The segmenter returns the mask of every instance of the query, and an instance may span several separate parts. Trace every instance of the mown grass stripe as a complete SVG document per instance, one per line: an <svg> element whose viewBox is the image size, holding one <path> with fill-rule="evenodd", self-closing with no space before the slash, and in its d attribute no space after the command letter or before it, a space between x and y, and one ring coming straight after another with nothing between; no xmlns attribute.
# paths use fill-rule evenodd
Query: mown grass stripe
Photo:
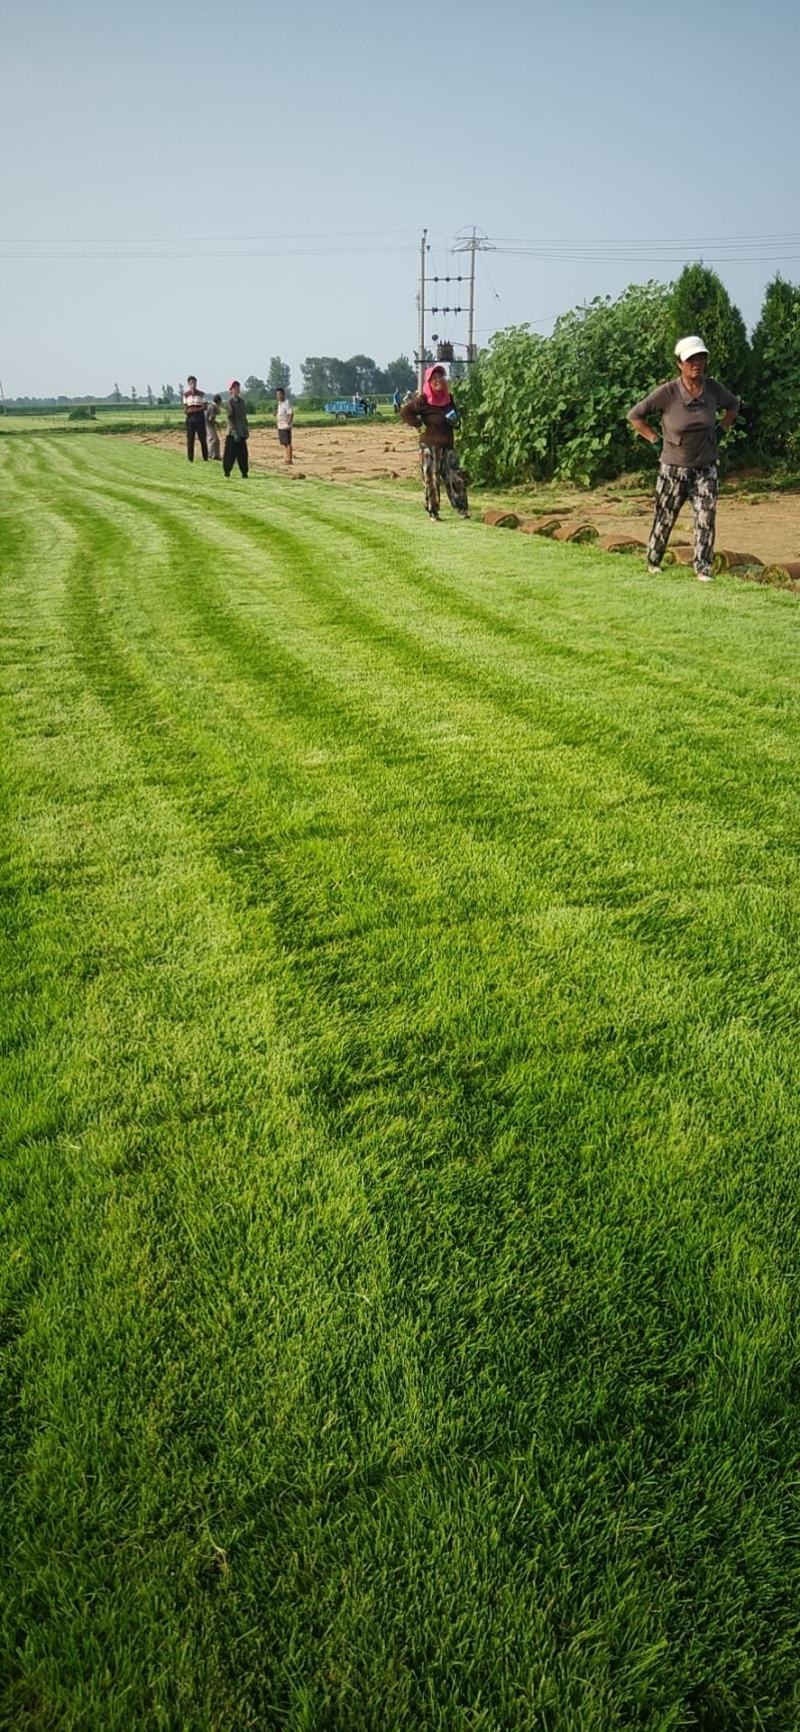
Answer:
<svg viewBox="0 0 800 1732"><path fill-rule="evenodd" d="M730 968L732 956L728 945L712 962L696 944L697 913L692 918L682 915L678 922L670 919L666 926L674 946L676 936L685 958L691 955L702 958L701 981ZM745 975L740 984L742 1002L748 1015L758 1014L764 1022L770 1023L775 1017L775 994L764 995L763 988L749 988L748 979L759 978L757 944L750 943L751 958L743 957L742 947L737 946L737 960ZM664 925L658 903L651 898L632 910L631 928L637 937L658 945L663 956L668 947L664 942ZM309 934L305 917L306 904L298 907L282 896L283 919L292 944L314 944L313 927ZM238 831L233 842L234 868L263 858L266 844L263 835L247 836ZM744 887L739 887L739 898L745 913L749 897L758 915L758 902L763 900L759 892L757 899ZM705 919L705 904L701 904L700 915ZM487 860L484 854L482 868L486 870ZM223 858L230 852L223 845ZM303 834L302 829L298 841L302 846ZM772 943L772 933L768 932L768 942ZM374 913L369 922L374 924ZM751 965L756 958L755 970Z"/></svg>
<svg viewBox="0 0 800 1732"><path fill-rule="evenodd" d="M732 867L738 895L759 894L764 877L778 877L781 866L770 853L767 840L754 840L752 833L746 839L741 832L735 830L726 837L722 857L717 844L718 870L730 876ZM608 899L610 894L620 905L630 908L633 922L641 933L655 935L659 929L658 903L649 894L649 881L628 886L610 885L606 871L595 890L590 881L582 881L581 893L584 898ZM687 888L693 882L695 901L698 889L705 896L706 890L702 873L699 882L693 861L697 852L696 831L698 814L696 805L693 820L686 837L686 865L682 872ZM703 853L708 855L709 825L714 825L719 832L719 815L710 799L711 811L703 817L699 832ZM571 839L568 835L562 844L565 867L571 877ZM253 665L267 664L256 639L253 646ZM548 866L552 872L553 857L552 840L550 840ZM621 801L630 790L623 786L616 798ZM466 803L466 790L462 788L462 805ZM563 893L571 894L571 885L565 885ZM664 825L664 814L659 812L659 824ZM608 805L608 793L603 798Z"/></svg>
<svg viewBox="0 0 800 1732"><path fill-rule="evenodd" d="M29 1294L21 1356L27 1387L28 1496L22 1500L23 1543L11 1529L19 1593L11 1614L23 1621L53 1601L66 1532L82 1512L83 1593L125 1605L127 1625L85 1620L82 1594L60 1619L61 1635L73 1643L80 1671L94 1672L105 1643L142 1645L137 1715L145 1711L160 1662L161 1634L149 1611L158 1587L176 1625L213 1550L204 1482L218 1445L203 1444L226 1430L223 1335L217 1341L214 1324L234 1311L246 1345L247 1318L264 1349L263 1270L272 1270L271 1332L292 1334L311 1302L296 1279L303 1269L326 1292L335 1343L348 1328L337 1308L339 1240L333 1235L293 1272L280 1266L295 1255L306 1198L314 1197L314 1236L326 1211L324 1158L302 1125L301 1098L281 1039L269 1028L263 934L256 967L227 956L224 905L212 880L215 938L188 870L185 900L198 899L196 932L185 908L174 935L162 934L158 905L163 889L177 913L177 858L187 845L159 801L135 778L128 793L129 759L124 751L118 774L136 813L101 844L100 829L90 840L109 857L92 890L99 903L73 963L79 989L60 1011L77 1025L69 1051L53 1055L54 1070L69 1075L71 1099L33 1141L25 1134L16 1164L26 1216L59 1163L75 1187L69 1206L55 1187L42 1238L57 1253L38 1305ZM282 1387L285 1419L297 1427L314 1346L305 1336L269 1378L271 1448L277 1448ZM42 884L31 912L34 929L69 956L66 930L77 905L59 883L55 899ZM14 1695L21 1718L38 1695L58 1714L61 1699L47 1663L49 1638L29 1641L26 1667L33 1695ZM223 1294L197 1254L220 1238L220 1208L229 1234L231 1262ZM145 814L157 841L153 889L142 889L138 831ZM123 960L136 967L142 1006L120 1001L117 970ZM282 1112L270 1112L264 1090L270 1067L265 1039L276 1049L272 1076L286 1100ZM337 1212L345 1208L347 1159L339 1152L330 1197ZM128 1724L124 1690L102 1709L104 1724ZM210 1110L214 1085L222 1094L234 1085L229 1121ZM84 775L79 755L64 775L69 813L76 809L72 777ZM193 1061L208 1074L192 1077L192 1043L201 1029L209 1052ZM139 1606L124 1591L133 1556L145 1560L134 1572ZM68 1206L73 1219L67 1241L50 1223ZM315 1299L315 1338L324 1356L325 1323ZM180 1672L166 1693L180 1719ZM183 1692L188 1714L206 1725L205 1710ZM52 828L51 813L41 813L31 844ZM274 1209L276 1159L284 1188L283 1207ZM68 1408L54 1431L48 1421L61 1396ZM77 1506L72 1466L89 1484ZM105 928L111 908L124 920L122 933ZM176 1500L175 1473L187 1482L187 1495ZM205 1301L202 1324L192 1325L199 1299ZM160 953L166 936L181 956ZM61 1496L50 1486L51 1469L59 1473ZM135 1509L122 1486L138 1488ZM254 1396L258 1410L264 1359ZM102 748L96 770L108 773ZM44 1508L37 1485L49 1487ZM361 1287L374 1285L364 1268Z"/></svg>
<svg viewBox="0 0 800 1732"><path fill-rule="evenodd" d="M796 909L747 812L749 730L716 817L688 782L648 837L644 812L577 800L592 771L550 782L535 848L513 802L542 755L502 698L478 695L469 739L433 752L423 696L439 682L447 722L466 714L466 692L437 667L418 680L413 662L447 625L441 597L416 609L411 643L389 584L385 617L400 641L369 659L368 639L380 617L375 546L330 576L321 559L327 527L295 529L270 502L271 546L247 532L219 583L214 565L222 509L213 499L210 551L193 580L181 516L203 536L205 478L167 479L170 514L117 499L126 466L160 491L166 464L151 453L87 454L87 498L77 475L16 481L40 523L69 525L58 585L26 565L13 717L24 703L31 735L17 747L14 869L30 886L31 954L63 954L77 985L58 1005L77 1191L60 1280L47 1283L45 1311L23 1313L23 1409L42 1429L22 1469L11 1557L26 1589L3 1628L14 1659L9 1714L80 1725L416 1727L676 1725L709 1713L790 1728L796 1702L797 1549L785 1495L796 1469L797 1061L793 1028ZM348 608L363 570L369 602L355 614L346 703L319 659L335 650L327 615L340 588ZM776 758L768 801L777 843L790 849L793 768ZM635 738L623 728L605 741L620 798L639 772ZM553 738L577 702L563 655L550 664ZM62 1144L54 1126L29 1154L28 1209ZM742 881L733 903L714 871L732 862L725 826L738 827ZM77 816L93 893L53 878L74 857ZM48 757L54 653L61 671L62 752ZM56 1188L31 1261L42 1257L71 1204ZM403 742L405 760L386 766L372 724L381 714ZM478 537L457 556L470 594L486 583ZM585 569L586 632L603 638L596 581ZM683 815L707 842L687 881ZM776 650L758 689L780 691L779 628L766 613ZM368 529L388 508L357 495L351 508ZM277 568L287 606L280 634L271 628ZM609 716L618 700L613 677L590 701ZM742 679L742 631L734 619L727 653ZM334 748L314 769L308 758L330 726ZM649 892L628 908L619 900L639 875ZM27 1087L41 1078L42 1047L32 1046ZM680 704L657 718L676 738ZM254 846L235 861L236 824ZM37 612L54 634L39 654ZM519 759L502 782L503 747Z"/></svg>
<svg viewBox="0 0 800 1732"><path fill-rule="evenodd" d="M695 669L693 688L682 690L685 730L692 749L686 751L685 766L675 762L674 750L659 766L662 780L668 779L672 785L681 769L689 772L691 777L690 792L696 795L700 781L725 787L728 727L740 725L741 717L736 712L742 701L739 695L730 691L731 680L727 678L727 690L718 692L716 699L706 686L698 687L698 676L707 680L705 649L699 669ZM775 754L795 758L786 739L787 719L783 702L776 708L773 700L760 720L764 722L763 761L766 766ZM608 709L604 712L591 709L592 688L580 666L581 646L570 642L569 647L560 646L560 650L579 670L579 680L574 682L576 690L570 695L574 713L580 701L595 732L599 726L607 729L609 722ZM409 678L419 666L421 640L413 640L405 647L407 664L404 677ZM463 674L463 668L475 650L474 644L459 642L454 660L456 677ZM611 751L618 753L620 744L629 742L631 730L619 728L611 741ZM614 665L614 650L607 637L600 647L605 658ZM555 724L563 732L569 718L563 706ZM535 692L537 700L545 709L550 693L541 688ZM715 706L720 709L719 724L708 729L709 717L713 716ZM349 623L354 630L358 630L358 616L349 599L352 615ZM625 695L625 684L615 695L617 713ZM642 672L654 673L649 663L647 668L635 670L640 693ZM745 702L752 722L752 690L750 686ZM529 722L534 718L526 698L522 714ZM637 747L641 736L641 714L636 714ZM756 786L750 788L750 798L761 797L756 779ZM401 569L394 567L395 581L403 575ZM671 710L664 718L667 728L672 721ZM475 676L471 668L465 677L474 683ZM341 609L342 599L338 587L335 593ZM585 735L573 743L586 745ZM652 720L657 723L660 717L657 709ZM431 645L425 642L425 653L429 654ZM508 688L506 683L504 700L508 703ZM574 553L569 556L574 565L575 557ZM733 789L735 797L740 790Z"/></svg>
<svg viewBox="0 0 800 1732"><path fill-rule="evenodd" d="M230 521L230 513L237 511L238 516L244 516L245 520L253 521L253 514L248 509L248 503L241 507L233 506L228 498L223 505L218 495L211 495L215 509L221 509L225 515L224 521ZM570 641L570 643L551 647L556 649L560 655L565 655L580 673L580 664L584 650L580 641ZM607 629L597 646L603 655L607 668L609 663L614 664L616 655L615 646ZM731 668L727 662L724 671L724 692L722 696L728 713L732 703L736 703L736 699L731 694ZM395 537L391 551L393 555L393 570L395 570L395 587L397 587L397 579L403 577L403 566L410 562L405 559L398 561L398 554L397 537ZM549 617L544 611L540 611L535 628L539 634L539 641L541 647L547 642L546 634ZM706 688L710 671L708 667L708 644L703 638L703 679L705 679L705 688L703 688L703 696L705 696L705 708L708 708L708 692ZM659 665L655 670L649 662L645 667L640 666L633 670L639 677L639 684L641 684L641 672L648 672L651 678L655 677L657 685L664 668ZM786 659L786 695L790 695L791 687L790 681L793 677L793 665ZM374 542L374 536L369 528L363 532L355 530L354 534L364 533L368 543L377 548L381 545L381 551L387 551L379 542ZM323 520L327 527L335 516L341 516L341 511L334 513L334 507L326 506L326 515ZM630 566L622 566L622 563L617 563L628 587L630 587ZM776 738L776 731L772 729L772 737L768 747L772 750L779 750L782 741ZM581 554L577 556L571 556L570 569L573 576L578 569L578 560ZM696 678L696 646L693 646L693 657L688 664ZM424 559L419 566L419 574L424 581L423 573L429 570L429 562ZM752 678L746 681L746 693L748 700L752 701ZM540 558L546 559L555 552L550 549L541 549ZM711 619L713 625L713 615L709 615L707 610L705 614L700 616L706 626ZM314 516L313 505L309 512L306 505L303 509L303 516ZM452 585L450 585L450 604L457 606L457 600L452 592ZM607 560L601 568L607 576L611 569ZM686 721L696 722L696 716L690 711ZM345 540L353 541L353 535L346 535L346 524L342 526L345 531ZM681 598L681 608L686 612L686 598ZM613 597L616 592L610 589L610 606L613 606ZM338 490L329 490L329 497L338 495ZM685 682L689 675L682 674L678 676ZM556 608L556 616L563 610L563 602L560 608ZM530 561L530 551L526 550L526 561ZM625 658L629 658L630 651L628 647L625 651ZM494 561L500 558L498 553L494 550ZM584 567L589 561L589 556L584 556ZM209 505L212 499L206 499L203 504ZM693 592L689 592L689 605L693 596ZM442 585L442 580L435 578L435 582ZM670 669L670 674L675 678L674 669ZM548 598L552 608L552 594ZM283 488L284 497L286 497L287 488ZM660 655L660 663L663 663L663 655ZM242 495L234 495L235 500ZM694 601L698 601L698 596L694 596ZM528 629L528 625L524 625L523 630ZM772 670L772 679L774 679L774 670ZM296 511L294 511L294 521L296 518ZM417 540L416 546L422 543ZM519 562L515 570L519 570ZM719 745L719 741L715 741L715 745ZM760 601L765 598L756 598ZM734 670L735 675L739 670ZM319 518L319 510L316 517ZM642 585L638 584L640 590ZM686 589L686 583L683 588Z"/></svg>
<svg viewBox="0 0 800 1732"><path fill-rule="evenodd" d="M708 758L708 746L698 754L698 742L694 736L690 750L686 754L686 763L689 768L693 777L693 792L696 792L696 783L702 779L705 771L705 763ZM590 711L590 723L587 716L587 725L580 732L580 738L573 739L573 745L580 745L585 750L589 744L593 750L597 750L597 715ZM408 646L403 645L408 664L402 672L406 682L417 673L419 662L419 653L413 643ZM672 751L661 768L661 781L668 778L672 784L679 768L675 762L675 755ZM611 736L606 753L606 772L608 772L608 763L611 753L618 753L620 729L616 729L616 736ZM556 726L560 726L562 734L573 714L573 707L569 712L565 712L565 707L561 707L561 712L556 720ZM503 703L510 703L507 699L507 687L501 693L497 693L497 688L493 688L488 695L488 701L499 701L501 708ZM532 713L532 706L526 699L521 706L521 721L529 726ZM718 773L706 794L706 798L713 798L713 788L718 785L722 786L722 790L726 790L726 779ZM473 691L476 680L470 670L461 676L469 691ZM724 751L724 738L720 741L719 731L714 732L712 738L712 744L719 756L719 750ZM631 794L641 795L642 791L641 785L634 790L630 784L630 771L629 773L629 785L625 790L625 797L630 798ZM769 747L772 751L776 745L773 728L769 740ZM248 633L253 629L253 619L248 614ZM348 624L352 624L353 630L357 629L357 621L353 617ZM605 716L603 720L604 731L608 731L608 720ZM390 632L383 632L379 631L378 636L384 637L391 636ZM367 630L365 636L369 642L369 620L367 620ZM647 798L654 788L644 788ZM319 586L319 574L314 580ZM537 721L540 727L540 715L537 715ZM718 772L720 768L718 763L715 768ZM338 590L333 594L338 597ZM450 679L455 676L450 673Z"/></svg>

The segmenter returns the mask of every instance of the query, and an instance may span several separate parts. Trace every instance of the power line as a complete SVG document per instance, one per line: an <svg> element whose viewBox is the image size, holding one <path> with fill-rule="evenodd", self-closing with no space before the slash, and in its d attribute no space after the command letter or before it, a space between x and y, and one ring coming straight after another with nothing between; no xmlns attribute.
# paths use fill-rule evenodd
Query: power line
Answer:
<svg viewBox="0 0 800 1732"><path fill-rule="evenodd" d="M264 234L231 236L68 237L0 237L0 256L5 260L172 260L179 261L197 256L196 248L207 258L250 258L284 256L299 257L388 255L412 251L412 242L401 239L415 231L400 228L380 230ZM493 250L506 256L572 264L625 263L683 264L689 254L701 255L711 263L795 263L800 257L800 232L757 235L665 237L642 239L598 240L546 237L499 237L490 243L484 234L465 235L463 231L449 242L452 250L470 252L473 267L475 251Z"/></svg>
<svg viewBox="0 0 800 1732"><path fill-rule="evenodd" d="M336 240L360 238L379 238L396 234L416 234L416 228L357 231L307 231L303 233L284 233L240 235L124 236L104 236L34 237L26 236L0 237L0 244L27 245L140 245L229 244L261 242L268 243L289 240Z"/></svg>
<svg viewBox="0 0 800 1732"><path fill-rule="evenodd" d="M490 289L496 301L502 304L502 298L494 283L486 262L485 257L481 256L481 265L489 284Z"/></svg>
<svg viewBox="0 0 800 1732"><path fill-rule="evenodd" d="M121 246L252 245L268 245L288 241L298 242L360 240L378 240L393 236L417 234L417 229L390 228L376 230L283 232L230 235L210 234L166 235L0 236L1 245L66 247L101 246ZM800 231L762 234L626 237L596 240L587 238L498 236L489 244L486 234L479 237L494 249L503 247L540 250L570 250L610 252L652 251L666 248L703 247L737 248L741 247L800 246ZM470 238L462 232L452 237L440 237L445 245L454 251L459 244L465 251Z"/></svg>
<svg viewBox="0 0 800 1732"><path fill-rule="evenodd" d="M495 250L504 255L555 262L579 263L626 262L642 264L649 261L660 264L684 263L688 257L699 256L709 261L731 263L795 262L800 254L800 235L774 239L755 237L741 241L694 237L683 242L665 241L613 243L557 242L519 242L497 241Z"/></svg>
<svg viewBox="0 0 800 1732"><path fill-rule="evenodd" d="M800 234L796 231L773 234L762 234L723 236L718 235L642 237L635 239L622 237L612 241L606 237L602 240L579 239L573 244L589 247L650 247L654 245L678 246L708 244L721 245L790 242L796 244L800 241ZM564 237L517 237L501 236L496 239L496 245L543 246L564 246Z"/></svg>
<svg viewBox="0 0 800 1732"><path fill-rule="evenodd" d="M34 252L17 250L0 253L2 261L25 260L31 263L38 262L79 260L136 261L160 260L164 261L203 258L231 259L292 257L296 258L386 256L414 251L413 247L360 247L296 248L282 247L278 249L221 247L208 245L199 252L195 247L169 250L133 250L129 251L84 249L58 252L48 251Z"/></svg>

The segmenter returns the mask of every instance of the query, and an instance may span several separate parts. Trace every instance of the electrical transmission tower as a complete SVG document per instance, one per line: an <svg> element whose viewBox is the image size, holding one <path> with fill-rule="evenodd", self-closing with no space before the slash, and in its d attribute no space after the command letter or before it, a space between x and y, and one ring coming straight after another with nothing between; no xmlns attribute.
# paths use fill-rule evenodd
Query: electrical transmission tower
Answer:
<svg viewBox="0 0 800 1732"><path fill-rule="evenodd" d="M458 237L452 250L458 253L470 253L468 317L467 360L471 364L477 357L477 348L474 338L475 283L475 260L478 251L496 250L485 234L478 231L474 225L470 236Z"/></svg>
<svg viewBox="0 0 800 1732"><path fill-rule="evenodd" d="M430 250L427 240L427 229L423 230L420 247L420 273L417 299L418 317L418 341L417 354L418 386L421 391L424 376L425 338L425 325L426 313L468 313L468 334L466 348L467 363L475 362L477 355L474 332L475 298L475 258L478 251L496 250L485 234L473 225L471 234L458 236L451 251L470 254L470 262L468 279L468 307L426 305L426 284L461 284L465 280L463 275L445 276L427 276L426 271L426 255ZM452 345L443 345L451 349L448 358L452 358Z"/></svg>

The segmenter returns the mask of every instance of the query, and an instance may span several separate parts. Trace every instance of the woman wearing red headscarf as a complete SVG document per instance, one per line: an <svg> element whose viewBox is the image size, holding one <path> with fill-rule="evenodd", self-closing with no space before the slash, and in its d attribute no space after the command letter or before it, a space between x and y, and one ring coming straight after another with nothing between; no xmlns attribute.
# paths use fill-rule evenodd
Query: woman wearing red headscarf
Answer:
<svg viewBox="0 0 800 1732"><path fill-rule="evenodd" d="M440 490L443 483L452 507L464 518L469 516L465 476L459 468L454 448L454 426L457 416L443 365L433 365L427 369L422 391L401 406L400 413L404 422L420 431L420 456L425 495L425 507L432 520L439 521Z"/></svg>

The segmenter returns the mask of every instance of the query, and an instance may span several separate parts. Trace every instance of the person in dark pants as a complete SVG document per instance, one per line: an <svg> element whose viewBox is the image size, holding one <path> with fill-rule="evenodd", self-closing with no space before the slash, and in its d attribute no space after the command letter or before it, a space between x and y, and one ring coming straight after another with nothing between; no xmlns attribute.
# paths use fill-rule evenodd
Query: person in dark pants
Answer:
<svg viewBox="0 0 800 1732"><path fill-rule="evenodd" d="M247 478L249 470L248 440L249 432L245 401L241 396L241 389L239 380L232 380L229 385L229 399L227 407L227 433L223 456L223 472L228 478L236 461L243 478Z"/></svg>
<svg viewBox="0 0 800 1732"><path fill-rule="evenodd" d="M182 399L186 420L187 458L192 463L194 459L195 439L199 440L203 460L208 461L208 453L206 427L206 399L204 393L198 389L196 376L189 375Z"/></svg>
<svg viewBox="0 0 800 1732"><path fill-rule="evenodd" d="M284 448L286 454L285 459L287 465L291 465L293 461L292 435L294 410L283 388L276 388L276 416L278 437L280 445Z"/></svg>

